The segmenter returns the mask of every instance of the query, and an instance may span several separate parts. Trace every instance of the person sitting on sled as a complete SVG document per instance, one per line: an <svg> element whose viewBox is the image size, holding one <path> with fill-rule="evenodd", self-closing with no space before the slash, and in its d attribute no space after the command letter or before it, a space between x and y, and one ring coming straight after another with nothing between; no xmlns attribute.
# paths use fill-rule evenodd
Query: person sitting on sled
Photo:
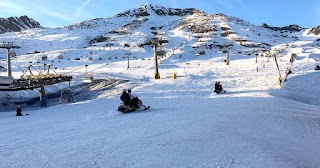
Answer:
<svg viewBox="0 0 320 168"><path fill-rule="evenodd" d="M136 97L138 96L133 95L131 91L131 89L128 90L128 95L129 95L131 100Z"/></svg>
<svg viewBox="0 0 320 168"><path fill-rule="evenodd" d="M131 106L135 108L140 108L142 104L142 101L136 96L132 94L131 89L128 90L128 95L129 95L131 100L130 105Z"/></svg>
<svg viewBox="0 0 320 168"><path fill-rule="evenodd" d="M215 84L215 92L218 93L223 92L222 83L221 85L220 81L217 81Z"/></svg>
<svg viewBox="0 0 320 168"><path fill-rule="evenodd" d="M130 104L131 100L130 96L127 92L126 89L124 89L122 95L121 94L120 98L123 102L125 106L131 105Z"/></svg>
<svg viewBox="0 0 320 168"><path fill-rule="evenodd" d="M21 106L19 104L16 109L16 116L23 116Z"/></svg>

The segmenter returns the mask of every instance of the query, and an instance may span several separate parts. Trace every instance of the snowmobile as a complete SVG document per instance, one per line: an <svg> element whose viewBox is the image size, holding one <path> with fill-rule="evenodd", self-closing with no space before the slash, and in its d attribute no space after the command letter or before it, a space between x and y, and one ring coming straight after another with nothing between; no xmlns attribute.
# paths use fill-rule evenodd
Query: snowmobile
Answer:
<svg viewBox="0 0 320 168"><path fill-rule="evenodd" d="M214 90L214 92L218 94L223 93L227 92L225 91L227 90Z"/></svg>
<svg viewBox="0 0 320 168"><path fill-rule="evenodd" d="M118 108L118 111L120 111L124 113L132 112L140 109L146 110L150 108L150 106L147 106L143 104L141 100L140 100L136 97L137 98L133 98L129 104L130 105L125 105L123 101Z"/></svg>

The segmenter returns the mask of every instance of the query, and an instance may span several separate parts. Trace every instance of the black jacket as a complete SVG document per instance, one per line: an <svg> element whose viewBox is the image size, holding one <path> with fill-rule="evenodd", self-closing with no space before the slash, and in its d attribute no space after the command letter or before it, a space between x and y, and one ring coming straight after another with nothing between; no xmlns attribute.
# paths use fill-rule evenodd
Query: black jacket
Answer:
<svg viewBox="0 0 320 168"><path fill-rule="evenodd" d="M123 102L127 103L131 101L129 94L127 92L123 92L120 98Z"/></svg>
<svg viewBox="0 0 320 168"><path fill-rule="evenodd" d="M223 90L222 87L222 85L217 83L215 85L215 90Z"/></svg>

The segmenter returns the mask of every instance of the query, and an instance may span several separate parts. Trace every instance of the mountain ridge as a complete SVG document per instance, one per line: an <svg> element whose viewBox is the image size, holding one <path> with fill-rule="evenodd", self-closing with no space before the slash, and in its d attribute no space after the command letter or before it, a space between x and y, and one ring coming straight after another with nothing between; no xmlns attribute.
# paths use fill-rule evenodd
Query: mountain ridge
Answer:
<svg viewBox="0 0 320 168"><path fill-rule="evenodd" d="M141 6L133 9L129 9L119 13L110 18L132 17L137 17L135 18L153 16L154 13L158 16L178 16L183 17L195 15L213 16L218 17L223 17L226 22L228 21L232 21L241 22L247 24L251 24L250 22L242 19L235 16L231 16L221 13L214 13L210 14L200 10L193 8L175 8L167 7L156 5L149 4L145 4ZM275 31L282 32L286 31L287 32L297 32L309 29L308 28L304 28L296 24L292 24L285 26L271 26L266 23L261 24L263 25L253 25L256 26L262 27L264 28ZM64 27L72 27L75 25L84 24L93 20L105 19L103 18L95 18L66 26ZM320 26L316 26L316 27L309 28L310 29L315 29ZM311 31L308 33L312 33Z"/></svg>
<svg viewBox="0 0 320 168"><path fill-rule="evenodd" d="M18 17L0 18L0 35L1 33L12 32L18 32L24 30L36 28L43 28L40 24L40 23L29 17L25 15Z"/></svg>

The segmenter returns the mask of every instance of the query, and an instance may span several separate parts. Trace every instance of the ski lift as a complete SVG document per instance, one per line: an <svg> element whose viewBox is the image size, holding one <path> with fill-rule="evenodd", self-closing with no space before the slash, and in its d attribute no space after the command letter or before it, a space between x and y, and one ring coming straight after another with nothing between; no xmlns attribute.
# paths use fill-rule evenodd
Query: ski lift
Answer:
<svg viewBox="0 0 320 168"><path fill-rule="evenodd" d="M196 51L196 56L204 55L206 52L202 50L200 51Z"/></svg>
<svg viewBox="0 0 320 168"><path fill-rule="evenodd" d="M61 56L60 54L58 57L59 60L62 60L63 58L62 54Z"/></svg>
<svg viewBox="0 0 320 168"><path fill-rule="evenodd" d="M73 91L72 93L71 89L66 89L68 90L63 90L61 93L60 99L59 102L61 103L70 102L74 102L73 95Z"/></svg>
<svg viewBox="0 0 320 168"><path fill-rule="evenodd" d="M92 61L93 59L92 55L91 54L88 58L89 61Z"/></svg>
<svg viewBox="0 0 320 168"><path fill-rule="evenodd" d="M166 52L163 50L158 50L160 51L156 51L156 55L159 56L165 56Z"/></svg>
<svg viewBox="0 0 320 168"><path fill-rule="evenodd" d="M12 52L9 52L10 57L16 58L14 57L16 57L16 53L14 51L10 51Z"/></svg>
<svg viewBox="0 0 320 168"><path fill-rule="evenodd" d="M9 86L13 83L14 79L13 77L7 76L0 76L0 89L7 89L11 87Z"/></svg>
<svg viewBox="0 0 320 168"><path fill-rule="evenodd" d="M88 74L87 69L88 65L85 65L85 69L86 67L85 72L85 73L83 77L83 82L86 83L92 83L93 81L93 77Z"/></svg>
<svg viewBox="0 0 320 168"><path fill-rule="evenodd" d="M48 59L47 55L43 55L42 58L42 60L47 60Z"/></svg>

